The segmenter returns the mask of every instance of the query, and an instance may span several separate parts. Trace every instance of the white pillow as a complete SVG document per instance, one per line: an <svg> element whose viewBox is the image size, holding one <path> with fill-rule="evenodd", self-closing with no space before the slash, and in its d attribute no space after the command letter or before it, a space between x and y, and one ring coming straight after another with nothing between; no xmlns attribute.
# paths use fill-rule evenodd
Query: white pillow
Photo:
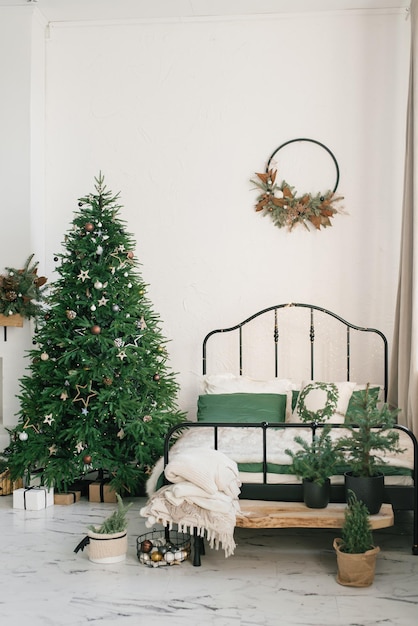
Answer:
<svg viewBox="0 0 418 626"><path fill-rule="evenodd" d="M306 394L304 398L304 403L307 410L313 412L324 410L327 404L329 390L336 388L337 392L335 411L331 416L326 417L326 421L337 423L344 423L345 416L352 393L356 387L356 383L348 382L321 383L313 381L302 381L301 390L295 408L292 413L290 421L293 423L302 423L299 413L300 403L300 395L306 388ZM334 384L334 388L326 387Z"/></svg>
<svg viewBox="0 0 418 626"><path fill-rule="evenodd" d="M286 394L292 387L292 382L288 379L280 379L276 378L269 380L258 380L243 376L237 376L231 373L208 375L203 376L203 393L210 394L241 393L267 393Z"/></svg>

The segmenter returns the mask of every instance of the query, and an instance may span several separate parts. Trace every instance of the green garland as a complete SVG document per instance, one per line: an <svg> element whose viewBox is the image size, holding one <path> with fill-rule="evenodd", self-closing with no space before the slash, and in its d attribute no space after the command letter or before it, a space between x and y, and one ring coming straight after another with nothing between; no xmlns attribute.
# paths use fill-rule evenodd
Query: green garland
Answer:
<svg viewBox="0 0 418 626"><path fill-rule="evenodd" d="M302 422L307 423L314 422L319 423L323 423L329 420L333 416L336 411L339 395L337 386L333 383L314 382L307 385L303 388L299 394L296 406L296 410ZM311 411L306 407L305 400L308 394L314 389L319 389L325 391L327 395L327 399L324 407L316 411Z"/></svg>
<svg viewBox="0 0 418 626"><path fill-rule="evenodd" d="M270 169L265 173L256 173L258 179L250 181L263 192L257 197L255 211L270 215L275 225L280 228L287 227L290 232L297 223L303 224L309 230L310 223L318 230L332 225L330 219L343 210L336 207L336 203L342 200L343 196L336 196L333 191L329 190L323 194L319 193L314 196L308 192L299 197L292 187L284 179L279 186L276 182L277 170Z"/></svg>
<svg viewBox="0 0 418 626"><path fill-rule="evenodd" d="M43 299L43 287L48 280L44 277L37 277L37 267L38 263L32 263L33 255L28 258L23 269L6 268L7 274L0 275L0 313L7 316L17 314L29 319L40 315L42 311L41 303Z"/></svg>

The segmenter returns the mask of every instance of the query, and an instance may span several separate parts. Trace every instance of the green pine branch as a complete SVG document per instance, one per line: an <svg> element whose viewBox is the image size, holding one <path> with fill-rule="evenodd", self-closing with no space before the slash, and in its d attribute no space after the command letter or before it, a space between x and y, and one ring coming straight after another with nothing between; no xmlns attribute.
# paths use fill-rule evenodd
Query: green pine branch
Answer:
<svg viewBox="0 0 418 626"><path fill-rule="evenodd" d="M346 454L353 475L366 477L379 474L379 466L385 465L384 453L404 452L399 446L399 433L392 428L396 424L397 410L391 410L386 402L379 409L376 398L367 388L352 397L352 409L350 413L350 423L345 423L345 428L349 430L349 435L341 437L339 441L339 449Z"/></svg>

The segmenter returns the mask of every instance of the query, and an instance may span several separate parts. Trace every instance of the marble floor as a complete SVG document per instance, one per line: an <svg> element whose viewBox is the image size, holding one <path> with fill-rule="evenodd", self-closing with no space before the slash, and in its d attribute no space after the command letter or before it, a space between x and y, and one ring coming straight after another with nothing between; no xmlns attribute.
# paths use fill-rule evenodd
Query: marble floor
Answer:
<svg viewBox="0 0 418 626"><path fill-rule="evenodd" d="M89 561L86 551L74 553L74 548L85 535L88 524L99 523L113 510L114 505L89 503L85 498L70 506L56 505L38 512L12 509L12 496L0 497L0 616L2 625L73 626L88 624L127 626L139 625L174 626L413 626L418 621L418 557L412 555L411 517L409 513L396 514L395 527L374 532L375 543L381 547L374 584L366 589L343 587L336 582L336 558L331 545L338 531L289 529L261 530L235 529L237 547L234 555L226 559L223 551L207 549L201 567L194 567L190 561L171 567L149 568L137 561L136 538L148 530L138 512L146 499L136 498L129 512L129 548L126 562L102 566Z"/></svg>

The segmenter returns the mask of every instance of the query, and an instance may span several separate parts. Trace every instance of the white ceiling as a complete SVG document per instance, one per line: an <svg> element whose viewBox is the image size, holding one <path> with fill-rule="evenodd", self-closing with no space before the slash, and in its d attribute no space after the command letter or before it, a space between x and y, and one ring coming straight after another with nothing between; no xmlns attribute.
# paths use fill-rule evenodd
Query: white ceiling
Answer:
<svg viewBox="0 0 418 626"><path fill-rule="evenodd" d="M48 22L67 21L115 19L171 18L210 16L308 12L362 9L393 9L409 7L411 0L0 0L0 6L37 6Z"/></svg>

